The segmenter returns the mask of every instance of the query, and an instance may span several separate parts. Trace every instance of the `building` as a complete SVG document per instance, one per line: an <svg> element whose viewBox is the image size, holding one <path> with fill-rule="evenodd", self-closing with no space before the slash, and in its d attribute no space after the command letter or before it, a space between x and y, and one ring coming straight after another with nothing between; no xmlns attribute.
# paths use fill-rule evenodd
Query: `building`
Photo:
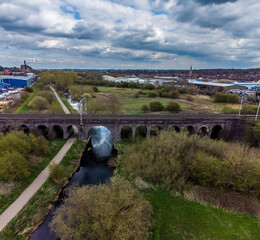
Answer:
<svg viewBox="0 0 260 240"><path fill-rule="evenodd" d="M33 83L34 75L26 76L22 76L4 75L0 75L0 83L4 83L9 85L7 86L18 88L22 88L26 86L31 86Z"/></svg>

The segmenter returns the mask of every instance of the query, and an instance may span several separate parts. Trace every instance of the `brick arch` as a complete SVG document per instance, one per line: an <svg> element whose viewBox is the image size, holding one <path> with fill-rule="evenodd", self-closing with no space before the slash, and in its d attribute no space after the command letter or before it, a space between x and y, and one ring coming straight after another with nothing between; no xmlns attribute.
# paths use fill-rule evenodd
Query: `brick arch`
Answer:
<svg viewBox="0 0 260 240"><path fill-rule="evenodd" d="M180 133L181 131L181 127L177 125L172 125L168 127L167 131L171 131L171 129L175 132Z"/></svg>
<svg viewBox="0 0 260 240"><path fill-rule="evenodd" d="M121 127L120 128L120 139L129 139L133 138L134 134L134 129L129 125L125 125ZM123 132L124 128L126 132L125 133Z"/></svg>
<svg viewBox="0 0 260 240"><path fill-rule="evenodd" d="M209 136L210 132L210 128L208 126L204 125L200 126L197 132L198 135L203 136Z"/></svg>

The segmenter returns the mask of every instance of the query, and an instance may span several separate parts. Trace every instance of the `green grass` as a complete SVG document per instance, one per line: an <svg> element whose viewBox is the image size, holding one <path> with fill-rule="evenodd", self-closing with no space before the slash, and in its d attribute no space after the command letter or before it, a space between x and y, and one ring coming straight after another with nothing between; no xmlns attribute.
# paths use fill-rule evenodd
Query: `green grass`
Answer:
<svg viewBox="0 0 260 240"><path fill-rule="evenodd" d="M17 107L14 113L27 113L30 109L28 105L29 102L31 101L35 94L39 92L40 91L42 91L38 88L38 84L37 83L31 88L33 88L33 92L29 94L29 95L26 99L21 105Z"/></svg>
<svg viewBox="0 0 260 240"><path fill-rule="evenodd" d="M255 240L260 239L260 229L259 220L249 215L237 214L225 211L195 202L186 200L181 197L172 196L162 190L151 190L145 194L146 199L152 204L154 213L154 240L231 240Z"/></svg>
<svg viewBox="0 0 260 240"><path fill-rule="evenodd" d="M129 114L141 114L143 113L141 110L142 105L147 105L149 108L149 104L154 101L159 101L166 107L169 101L174 101L178 102L178 99L161 98L157 97L158 98L138 97L140 98L126 98L122 99L122 106L124 113ZM179 102L180 105L182 110L188 110L189 108L186 104L182 103Z"/></svg>
<svg viewBox="0 0 260 240"><path fill-rule="evenodd" d="M70 160L79 160L82 154L85 147L84 143L80 141L76 141L65 156L60 164L65 166L66 172L66 177L62 184L56 184L49 178L37 192L17 215L14 219L13 218L0 234L0 239L10 240L21 239L25 239L29 237L38 225L42 222L45 217L47 212L49 211L49 207L53 202L62 189L66 183L68 178L74 173L77 167L77 165Z"/></svg>
<svg viewBox="0 0 260 240"><path fill-rule="evenodd" d="M50 154L44 157L43 156L43 161L36 167L30 170L31 173L28 179L23 180L16 184L16 186L12 191L10 194L0 196L0 214L13 202L17 199L22 192L29 186L40 173L49 163L53 158L59 151L66 141L67 140L61 139L55 139L57 140L49 141L50 153Z"/></svg>

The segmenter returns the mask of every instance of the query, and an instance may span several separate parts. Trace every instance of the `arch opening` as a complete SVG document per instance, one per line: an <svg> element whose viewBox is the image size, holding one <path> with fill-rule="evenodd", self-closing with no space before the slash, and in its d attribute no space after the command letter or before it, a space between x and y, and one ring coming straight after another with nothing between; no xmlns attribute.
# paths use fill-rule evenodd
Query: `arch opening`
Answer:
<svg viewBox="0 0 260 240"><path fill-rule="evenodd" d="M213 139L220 139L221 135L221 134L223 130L222 126L218 125L217 125L213 127L210 138Z"/></svg>
<svg viewBox="0 0 260 240"><path fill-rule="evenodd" d="M133 129L129 126L123 126L120 133L121 139L131 139L133 136Z"/></svg>
<svg viewBox="0 0 260 240"><path fill-rule="evenodd" d="M200 128L198 132L198 135L203 136L208 136L209 132L209 128L205 126L204 126L200 127Z"/></svg>
<svg viewBox="0 0 260 240"><path fill-rule="evenodd" d="M36 128L38 129L34 129L33 132L36 136L42 135L43 136L46 138L48 138L49 130L49 128L44 125L40 125Z"/></svg>
<svg viewBox="0 0 260 240"><path fill-rule="evenodd" d="M136 128L135 137L138 138L145 138L147 135L147 128L144 126L139 126Z"/></svg>
<svg viewBox="0 0 260 240"><path fill-rule="evenodd" d="M159 136L160 132L164 129L160 126L153 126L150 130L150 136Z"/></svg>
<svg viewBox="0 0 260 240"><path fill-rule="evenodd" d="M54 125L50 133L49 134L49 139L54 139L59 138L63 139L64 136L63 129L62 127L58 125Z"/></svg>
<svg viewBox="0 0 260 240"><path fill-rule="evenodd" d="M180 127L176 125L175 126L171 126L169 129L170 132L173 132L180 133Z"/></svg>
<svg viewBox="0 0 260 240"><path fill-rule="evenodd" d="M24 125L20 125L19 128L19 130L24 132L25 134L29 134L30 132L30 128L29 130L28 126Z"/></svg>
<svg viewBox="0 0 260 240"><path fill-rule="evenodd" d="M186 126L184 129L184 133L185 131L188 135L189 136L193 135L197 132L196 131L194 127L190 125L191 126Z"/></svg>

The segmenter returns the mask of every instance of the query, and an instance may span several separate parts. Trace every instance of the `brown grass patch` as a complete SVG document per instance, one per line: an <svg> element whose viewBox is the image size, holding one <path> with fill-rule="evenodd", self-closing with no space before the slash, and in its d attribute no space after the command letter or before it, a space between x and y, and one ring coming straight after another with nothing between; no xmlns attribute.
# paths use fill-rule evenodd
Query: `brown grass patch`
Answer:
<svg viewBox="0 0 260 240"><path fill-rule="evenodd" d="M15 186L15 182L11 181L5 182L0 181L0 196L2 195L6 195L12 192L12 191Z"/></svg>
<svg viewBox="0 0 260 240"><path fill-rule="evenodd" d="M233 211L239 213L245 213L253 215L260 219L260 201L254 196L248 194L232 191L228 191L220 189L215 189L198 186L196 186L189 190L184 191L184 197L188 200L197 201L203 204L210 204L215 207L230 211Z"/></svg>

